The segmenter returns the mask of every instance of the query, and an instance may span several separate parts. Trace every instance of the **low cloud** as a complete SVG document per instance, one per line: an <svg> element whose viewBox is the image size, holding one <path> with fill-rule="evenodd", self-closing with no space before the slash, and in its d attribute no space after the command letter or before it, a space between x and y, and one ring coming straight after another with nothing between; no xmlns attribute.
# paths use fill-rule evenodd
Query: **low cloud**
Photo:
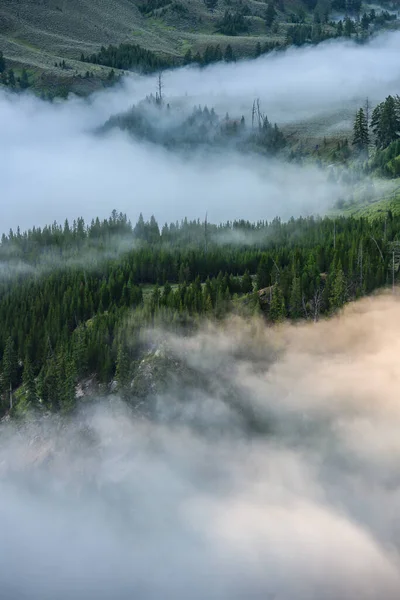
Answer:
<svg viewBox="0 0 400 600"><path fill-rule="evenodd" d="M196 375L192 381L182 380L149 401L153 409L151 417L141 416L116 399L86 407L69 423L55 417L16 427L2 425L0 454L2 534L0 545L0 584L5 598L133 598L272 598L289 600L398 599L400 583L398 508L400 495L398 430L400 423L398 351L400 300L384 294L347 307L341 315L327 322L268 328L260 321L231 320L220 329L210 324L192 337L184 338L161 334L173 357ZM256 431L244 425L249 410L266 426Z"/></svg>
<svg viewBox="0 0 400 600"><path fill-rule="evenodd" d="M2 90L0 96L2 131L0 143L1 227L3 231L19 226L24 229L81 215L87 220L94 216L107 217L113 208L126 212L134 221L141 210L148 219L153 212L161 222L200 217L208 210L210 219L215 222L238 218L270 219L278 214L283 218L311 213L324 213L338 198L347 194L347 188L327 182L326 173L312 165L302 166L265 158L245 156L235 151L220 153L211 150L207 155L192 154L184 158L153 145L136 141L118 130L100 138L92 133L112 115L128 109L156 89L156 77L131 76L115 88L102 91L85 100L71 97L67 102L48 104L27 94L11 95ZM199 104L213 106L222 117L227 110L233 116L244 114L249 124L253 99L259 98L263 109L271 121L296 127L296 123L305 123L310 136L314 135L310 120L316 119L318 136L325 121L327 132L349 122L355 109L368 95L372 104L399 89L400 71L397 60L400 36L397 32L378 37L366 45L336 41L264 56L254 61L241 61L235 64L215 65L203 70L185 68L165 73L164 89L169 101L189 107Z"/></svg>

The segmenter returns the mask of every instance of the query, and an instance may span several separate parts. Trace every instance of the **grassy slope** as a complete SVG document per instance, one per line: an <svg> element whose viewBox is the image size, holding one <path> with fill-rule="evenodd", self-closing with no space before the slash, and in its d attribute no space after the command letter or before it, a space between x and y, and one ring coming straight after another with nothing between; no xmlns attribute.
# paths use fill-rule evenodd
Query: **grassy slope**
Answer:
<svg viewBox="0 0 400 600"><path fill-rule="evenodd" d="M90 68L99 78L107 76L108 68L89 66L79 61L81 53L87 54L97 52L102 45L117 44L124 42L138 43L144 47L165 55L182 56L190 47L194 52L203 50L207 45L220 43L223 49L229 42L240 55L253 55L257 41L263 42L281 40L286 32L285 14L280 13L278 30L267 31L264 21L260 17L265 15L266 3L253 0L248 0L254 16L249 18L250 32L243 36L227 37L215 33L216 23L227 7L224 0L220 0L218 8L213 13L207 10L203 0L180 0L187 13L181 14L171 8L161 9L148 17L141 15L134 0L0 0L0 48L11 65L15 68L26 66L33 75L50 82L54 79L70 80L78 73L83 74ZM301 0L285 0L286 13L298 10L302 5ZM70 69L62 70L54 65L65 58ZM85 86L95 85L94 81L84 81Z"/></svg>
<svg viewBox="0 0 400 600"><path fill-rule="evenodd" d="M328 216L334 217L338 215L342 215L346 217L354 216L355 217L363 217L373 219L385 215L390 209L394 215L400 215L400 178L391 180L377 181L378 187L373 197L367 200L363 198L362 191L359 198L355 198L354 204L330 211Z"/></svg>
<svg viewBox="0 0 400 600"><path fill-rule="evenodd" d="M362 203L341 211L344 216L349 216L373 218L385 215L390 209L394 215L400 214L400 185L393 193L388 196L382 197L371 202L367 203Z"/></svg>

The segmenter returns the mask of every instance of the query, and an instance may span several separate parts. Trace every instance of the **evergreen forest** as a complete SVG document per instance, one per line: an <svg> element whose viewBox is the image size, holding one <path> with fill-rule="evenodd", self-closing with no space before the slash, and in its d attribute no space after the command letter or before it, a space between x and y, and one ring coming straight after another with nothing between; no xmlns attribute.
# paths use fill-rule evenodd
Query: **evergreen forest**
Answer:
<svg viewBox="0 0 400 600"><path fill-rule="evenodd" d="M233 221L217 225L198 220L159 225L153 216L146 222L141 214L135 226L122 214L114 211L108 220L95 219L88 225L80 218L71 223L57 224L22 232L18 229L2 236L0 248L0 312L1 414L32 407L68 412L75 407L77 382L91 375L107 389L113 380L121 388L127 383L147 348L141 334L149 328L160 328L191 336L203 320L221 321L234 312L247 318L257 314L270 324L287 320L318 320L339 310L345 303L397 282L400 259L400 217L389 212L374 220L339 217L335 219L314 217L294 219L284 222L277 218L270 222Z"/></svg>

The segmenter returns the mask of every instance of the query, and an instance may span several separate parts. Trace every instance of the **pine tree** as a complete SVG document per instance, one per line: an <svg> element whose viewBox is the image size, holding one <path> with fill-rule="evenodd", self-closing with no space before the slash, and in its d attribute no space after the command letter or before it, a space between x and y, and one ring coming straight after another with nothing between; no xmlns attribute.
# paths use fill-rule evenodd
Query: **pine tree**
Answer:
<svg viewBox="0 0 400 600"><path fill-rule="evenodd" d="M295 276L292 281L289 304L289 311L291 319L296 319L300 318L303 314L302 304L301 283L299 278Z"/></svg>
<svg viewBox="0 0 400 600"><path fill-rule="evenodd" d="M128 354L123 343L121 342L118 349L118 353L116 367L116 375L115 375L118 386L118 390L122 396L125 396L128 390L129 385L130 381L130 362Z"/></svg>
<svg viewBox="0 0 400 600"><path fill-rule="evenodd" d="M336 311L342 307L346 299L346 279L342 267L341 261L339 259L337 266L333 266L331 293L330 292L329 302L331 311Z"/></svg>
<svg viewBox="0 0 400 600"><path fill-rule="evenodd" d="M12 87L15 87L16 83L15 76L13 69L10 69L8 72L8 85Z"/></svg>
<svg viewBox="0 0 400 600"><path fill-rule="evenodd" d="M14 343L13 338L9 336L6 343L3 356L2 365L2 391L7 393L16 386L17 382L18 368L18 361Z"/></svg>
<svg viewBox="0 0 400 600"><path fill-rule="evenodd" d="M353 129L353 144L357 149L360 153L368 151L369 140L369 136L368 125L364 110L361 108L357 111Z"/></svg>
<svg viewBox="0 0 400 600"><path fill-rule="evenodd" d="M28 88L30 84L29 83L28 75L26 69L23 69L19 83L20 84L20 88L24 90Z"/></svg>
<svg viewBox="0 0 400 600"><path fill-rule="evenodd" d="M229 43L226 47L224 55L224 58L225 62L234 62L235 60L235 58L233 50L231 45Z"/></svg>
<svg viewBox="0 0 400 600"><path fill-rule="evenodd" d="M6 67L4 56L2 51L0 51L0 74L4 72Z"/></svg>
<svg viewBox="0 0 400 600"><path fill-rule="evenodd" d="M31 362L30 361L29 356L27 356L24 362L23 375L23 383L25 392L25 396L26 404L28 408L35 408L38 404L38 398L36 386Z"/></svg>
<svg viewBox="0 0 400 600"><path fill-rule="evenodd" d="M268 5L266 13L265 20L267 27L271 27L277 15L276 11L272 2L271 0Z"/></svg>
<svg viewBox="0 0 400 600"><path fill-rule="evenodd" d="M271 281L271 273L273 266L273 262L269 256L263 255L259 264L257 272L257 282L256 286L258 290L262 289L270 285Z"/></svg>
<svg viewBox="0 0 400 600"><path fill-rule="evenodd" d="M351 37L351 34L355 32L355 29L354 22L348 17L347 16L344 22L344 35L347 37Z"/></svg>
<svg viewBox="0 0 400 600"><path fill-rule="evenodd" d="M279 322L284 320L286 315L285 303L283 294L279 284L274 284L272 291L272 296L270 306L269 315L270 319L274 322Z"/></svg>
<svg viewBox="0 0 400 600"><path fill-rule="evenodd" d="M206 6L209 10L213 12L217 6L218 2L218 0L204 0L204 2Z"/></svg>
<svg viewBox="0 0 400 600"><path fill-rule="evenodd" d="M88 371L88 356L87 337L86 330L83 326L79 326L74 332L72 352L76 367L77 373L77 377L81 377L86 375Z"/></svg>
<svg viewBox="0 0 400 600"><path fill-rule="evenodd" d="M246 270L242 278L241 285L241 289L242 293L247 294L253 292L253 282L248 270Z"/></svg>
<svg viewBox="0 0 400 600"><path fill-rule="evenodd" d="M77 374L75 362L72 356L64 356L64 363L62 367L63 375L61 386L60 408L63 413L67 414L73 411L76 405L76 388Z"/></svg>
<svg viewBox="0 0 400 600"><path fill-rule="evenodd" d="M399 97L393 98L390 94L384 102L380 103L373 111L371 119L371 126L376 138L376 146L379 148L385 148L393 141L399 138L400 134L400 101Z"/></svg>
<svg viewBox="0 0 400 600"><path fill-rule="evenodd" d="M61 386L58 356L50 355L43 366L38 378L38 391L41 399L48 408L53 411L57 411L60 407L59 399L59 394Z"/></svg>
<svg viewBox="0 0 400 600"><path fill-rule="evenodd" d="M193 62L193 58L191 49L188 49L186 53L185 52L184 60L184 64L187 65Z"/></svg>
<svg viewBox="0 0 400 600"><path fill-rule="evenodd" d="M367 32L369 28L369 25L370 21L366 13L364 12L361 19L361 29L365 32Z"/></svg>

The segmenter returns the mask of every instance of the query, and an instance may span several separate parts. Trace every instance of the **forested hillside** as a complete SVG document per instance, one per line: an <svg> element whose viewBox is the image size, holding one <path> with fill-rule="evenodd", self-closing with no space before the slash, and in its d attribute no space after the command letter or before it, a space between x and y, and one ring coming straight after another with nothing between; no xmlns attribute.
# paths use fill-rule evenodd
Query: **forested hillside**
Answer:
<svg viewBox="0 0 400 600"><path fill-rule="evenodd" d="M74 408L76 383L90 374L107 386L115 378L121 390L128 385L147 347L140 334L147 328L160 327L191 334L203 318L219 321L234 311L243 315L262 314L267 322L303 319L317 320L338 310L346 302L397 281L400 255L399 251L400 217L389 213L374 221L341 217L334 220L315 217L254 223L239 221L216 225L205 222L185 220L160 227L154 217L146 223L141 215L134 227L124 215L114 211L108 221L93 220L89 226L81 219L26 232L15 231L2 236L0 252L0 336L2 415L10 408L32 406L68 411ZM130 389L128 396L139 392Z"/></svg>
<svg viewBox="0 0 400 600"><path fill-rule="evenodd" d="M158 69L192 63L203 66L223 60L230 62L238 58L252 58L276 48L314 44L333 38L354 39L362 42L380 30L397 26L397 7L395 2L382 2L378 5L352 0L173 0L116 0L106 3L100 0L61 2L57 0L35 3L25 0L4 0L0 7L0 49L6 62L2 67L0 58L0 83L13 89L30 88L51 98L57 95L65 95L71 90L79 94L88 94L108 83L125 70L147 73Z"/></svg>

